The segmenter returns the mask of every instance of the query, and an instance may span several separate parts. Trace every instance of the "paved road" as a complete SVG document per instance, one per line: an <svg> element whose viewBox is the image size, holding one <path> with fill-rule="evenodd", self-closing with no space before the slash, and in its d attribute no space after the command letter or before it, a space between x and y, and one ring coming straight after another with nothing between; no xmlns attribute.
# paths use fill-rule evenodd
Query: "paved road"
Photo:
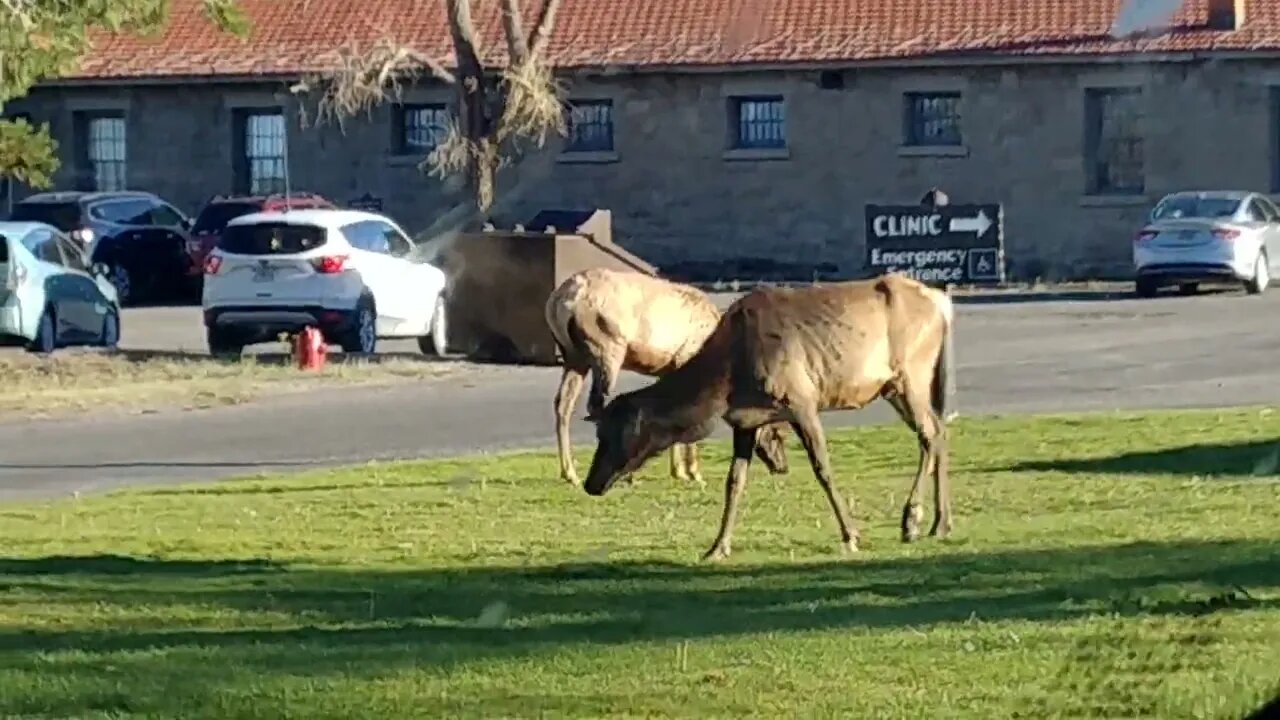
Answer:
<svg viewBox="0 0 1280 720"><path fill-rule="evenodd" d="M470 451L553 446L551 401L559 374L555 368L487 368L445 380L385 389L343 389L201 411L0 424L0 500L102 490L132 483L164 483L377 459L438 456ZM966 413L1013 412L1280 403L1280 290L1259 298L1236 293L1150 300L1096 300L964 303L957 321L959 407ZM153 349L201 348L197 309L128 310L126 346ZM825 418L832 425L887 421L893 417L881 403L861 413L830 413ZM591 442L591 426L579 421L572 431L579 442ZM627 390L646 381L630 375L621 384Z"/></svg>

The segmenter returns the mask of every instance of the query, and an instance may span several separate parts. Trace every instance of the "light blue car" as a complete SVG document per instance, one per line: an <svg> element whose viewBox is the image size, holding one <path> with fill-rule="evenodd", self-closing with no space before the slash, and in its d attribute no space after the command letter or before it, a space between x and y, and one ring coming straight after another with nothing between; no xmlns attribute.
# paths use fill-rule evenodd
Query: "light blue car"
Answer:
<svg viewBox="0 0 1280 720"><path fill-rule="evenodd" d="M108 279L106 266L87 267L82 247L53 227L41 222L0 222L0 337L20 340L32 352L49 353L62 346L87 345L115 348L120 338L120 310L117 293Z"/></svg>

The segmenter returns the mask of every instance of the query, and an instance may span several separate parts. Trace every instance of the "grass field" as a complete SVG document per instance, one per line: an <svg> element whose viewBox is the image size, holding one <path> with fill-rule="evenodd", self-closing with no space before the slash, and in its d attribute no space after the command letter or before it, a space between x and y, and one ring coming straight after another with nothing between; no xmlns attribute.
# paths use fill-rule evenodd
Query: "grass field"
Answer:
<svg viewBox="0 0 1280 720"><path fill-rule="evenodd" d="M403 358L347 361L341 354L335 354L321 373L299 371L283 353L263 359L248 354L238 362L217 361L206 356L154 353L106 353L65 350L46 358L21 352L0 353L0 415L20 415L24 417L65 414L90 409L111 408L134 411L160 409L174 405L195 408L242 403L264 395L300 390L324 384L377 384L437 377L458 371L462 364Z"/></svg>
<svg viewBox="0 0 1280 720"><path fill-rule="evenodd" d="M348 469L0 508L0 716L100 718L716 717L979 718L1133 717L1236 718L1276 689L1280 664L1280 524L1277 519L1280 413L1250 410L1024 419L960 419L954 431L956 533L905 547L896 540L900 506L915 459L914 441L898 426L832 433L840 485L855 503L865 550L842 560L831 512L794 444L791 476L771 477L754 465L732 559L716 566L697 563L718 523L726 448L717 444L703 454L709 487L680 486L654 461L635 485L596 499L559 483L551 456L538 454Z"/></svg>

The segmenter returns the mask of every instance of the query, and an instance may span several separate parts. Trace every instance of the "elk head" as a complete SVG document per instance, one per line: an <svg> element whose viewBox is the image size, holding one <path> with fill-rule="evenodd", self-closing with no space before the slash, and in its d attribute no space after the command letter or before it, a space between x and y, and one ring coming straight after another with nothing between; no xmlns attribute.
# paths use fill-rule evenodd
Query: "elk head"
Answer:
<svg viewBox="0 0 1280 720"><path fill-rule="evenodd" d="M594 496L603 495L619 479L635 471L649 459L672 446L680 438L655 420L650 409L641 401L624 394L618 396L601 410L588 418L596 424L597 444L584 486L587 493Z"/></svg>

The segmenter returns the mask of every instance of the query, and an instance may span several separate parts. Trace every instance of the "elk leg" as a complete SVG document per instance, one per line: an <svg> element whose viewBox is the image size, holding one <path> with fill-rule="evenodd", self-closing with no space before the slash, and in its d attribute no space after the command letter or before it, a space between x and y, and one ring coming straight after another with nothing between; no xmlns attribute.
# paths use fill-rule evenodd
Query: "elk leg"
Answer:
<svg viewBox="0 0 1280 720"><path fill-rule="evenodd" d="M927 382L923 391L914 383L909 381L901 398L908 417L907 423L916 432L920 446L920 458L919 467L908 502L909 506L916 503L917 490L925 475L934 473L935 519L929 535L946 537L950 529L949 489L946 476L947 469L944 457L946 448L944 424L931 405ZM903 540L907 540L908 527L906 521L908 510L904 508ZM918 504L912 518L918 521Z"/></svg>
<svg viewBox="0 0 1280 720"><path fill-rule="evenodd" d="M923 512L919 504L920 489L926 476L930 470L928 462L929 457L920 426L903 395L894 393L885 396L886 401L893 407L904 423L916 433L920 443L918 468L914 480L903 508L901 524L901 537L903 542L909 543L918 539L920 532L920 524L923 518Z"/></svg>
<svg viewBox="0 0 1280 720"><path fill-rule="evenodd" d="M936 460L934 474L935 518L929 533L933 537L946 538L952 530L952 522L949 475L949 441L947 429L943 421L934 414L935 424L938 430L934 439Z"/></svg>
<svg viewBox="0 0 1280 720"><path fill-rule="evenodd" d="M683 482L689 480L689 476L685 466L686 462L683 451L685 447L680 443L676 443L671 446L670 453L670 474L672 478Z"/></svg>
<svg viewBox="0 0 1280 720"><path fill-rule="evenodd" d="M622 364L623 358L614 354L601 354L593 364L592 371L592 382L587 405L588 417L595 417L603 410L608 398L612 395Z"/></svg>
<svg viewBox="0 0 1280 720"><path fill-rule="evenodd" d="M733 429L733 459L726 479L725 500L720 530L712 546L703 556L703 560L723 560L731 554L731 539L747 477L747 473L756 441L757 430Z"/></svg>
<svg viewBox="0 0 1280 720"><path fill-rule="evenodd" d="M579 398L586 375L586 370L565 365L559 388L555 398L556 432L560 472L561 479L578 486L580 481L574 466L569 435L569 427L573 409Z"/></svg>
<svg viewBox="0 0 1280 720"><path fill-rule="evenodd" d="M833 484L834 479L824 433L816 411L812 410L804 410L798 412L792 424L808 455L816 478L826 494L840 528L842 546L846 552L857 552L859 543L859 534L850 518L846 503Z"/></svg>
<svg viewBox="0 0 1280 720"><path fill-rule="evenodd" d="M687 462L686 467L690 478L699 485L703 485L704 483L700 470L699 447L697 443L685 444Z"/></svg>

